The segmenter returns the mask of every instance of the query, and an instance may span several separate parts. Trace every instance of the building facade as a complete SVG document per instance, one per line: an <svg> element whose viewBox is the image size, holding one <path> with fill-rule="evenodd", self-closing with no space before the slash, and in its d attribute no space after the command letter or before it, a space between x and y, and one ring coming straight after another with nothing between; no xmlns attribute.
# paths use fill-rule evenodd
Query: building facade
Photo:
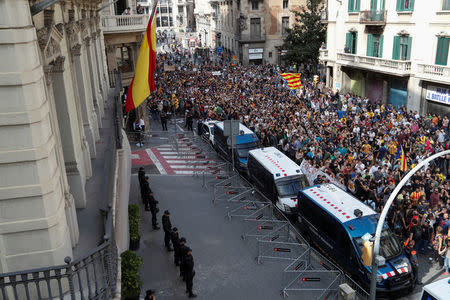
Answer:
<svg viewBox="0 0 450 300"><path fill-rule="evenodd" d="M448 57L450 36L450 2L446 0L420 1L397 0L393 1L377 0L344 0L342 1L328 1L328 7L323 19L328 23L326 49L321 50L320 59L326 67L326 84L335 90L350 91L357 95L366 97L375 102L389 103L398 106L406 106L409 110L426 113L450 114L450 70Z"/></svg>
<svg viewBox="0 0 450 300"><path fill-rule="evenodd" d="M98 11L101 0L60 1L42 10L33 5L41 1L25 0L0 0L0 18L2 26L0 42L1 59L0 65L0 118L0 191L0 273L63 264L66 256L72 257L72 248L78 243L79 237L76 208L85 208L88 201L85 190L86 181L92 176L91 159L96 158L96 148L109 89L102 30Z"/></svg>

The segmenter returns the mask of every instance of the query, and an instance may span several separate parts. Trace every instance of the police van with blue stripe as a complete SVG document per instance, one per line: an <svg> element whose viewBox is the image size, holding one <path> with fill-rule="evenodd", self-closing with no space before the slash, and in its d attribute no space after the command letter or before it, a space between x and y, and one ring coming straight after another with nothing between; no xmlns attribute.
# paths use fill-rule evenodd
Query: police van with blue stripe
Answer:
<svg viewBox="0 0 450 300"><path fill-rule="evenodd" d="M372 239L375 233L379 215L371 208L333 184L322 184L306 188L298 193L298 204L299 226L300 230L311 242L325 253L349 275L361 284L365 289L369 289L371 277L372 247ZM385 222L381 235L380 253L385 259L385 264L378 267L377 282L377 296L388 294L398 291L413 290L413 278L411 265L403 250L401 244Z"/></svg>
<svg viewBox="0 0 450 300"><path fill-rule="evenodd" d="M233 146L234 150L234 156L235 165L238 170L242 172L246 172L247 166L248 152L253 149L258 148L259 144L259 140L255 133L242 124L240 122L239 127L239 135L236 135L236 142ZM229 137L224 135L224 122L218 122L214 124L214 146L218 152L231 162L232 158L232 152L231 143Z"/></svg>
<svg viewBox="0 0 450 300"><path fill-rule="evenodd" d="M248 176L250 180L255 186L259 190L279 208L283 212L289 216L296 216L297 210L297 196L298 192L309 185L306 177L301 171L298 165L283 153L274 147L268 147L249 151L248 166Z"/></svg>

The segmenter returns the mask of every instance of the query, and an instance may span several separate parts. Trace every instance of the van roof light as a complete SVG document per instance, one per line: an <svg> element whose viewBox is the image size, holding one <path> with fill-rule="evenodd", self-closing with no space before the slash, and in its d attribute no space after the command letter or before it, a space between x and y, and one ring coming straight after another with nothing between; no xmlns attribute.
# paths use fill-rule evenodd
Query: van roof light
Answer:
<svg viewBox="0 0 450 300"><path fill-rule="evenodd" d="M363 214L363 212L359 209L355 209L354 211L354 215L358 218L362 216Z"/></svg>
<svg viewBox="0 0 450 300"><path fill-rule="evenodd" d="M296 170L296 173L300 173L300 170Z"/></svg>
<svg viewBox="0 0 450 300"><path fill-rule="evenodd" d="M276 177L279 177L280 175L280 173L276 173Z"/></svg>

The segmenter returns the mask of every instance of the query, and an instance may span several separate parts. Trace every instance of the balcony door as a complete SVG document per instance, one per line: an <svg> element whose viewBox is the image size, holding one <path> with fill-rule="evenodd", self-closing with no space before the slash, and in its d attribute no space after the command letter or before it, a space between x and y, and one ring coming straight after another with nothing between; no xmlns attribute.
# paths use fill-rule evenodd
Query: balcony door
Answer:
<svg viewBox="0 0 450 300"><path fill-rule="evenodd" d="M259 18L251 18L250 21L250 38L253 39L260 39L261 35L261 19Z"/></svg>
<svg viewBox="0 0 450 300"><path fill-rule="evenodd" d="M385 0L371 0L370 5L370 10L373 11L383 11L385 8Z"/></svg>

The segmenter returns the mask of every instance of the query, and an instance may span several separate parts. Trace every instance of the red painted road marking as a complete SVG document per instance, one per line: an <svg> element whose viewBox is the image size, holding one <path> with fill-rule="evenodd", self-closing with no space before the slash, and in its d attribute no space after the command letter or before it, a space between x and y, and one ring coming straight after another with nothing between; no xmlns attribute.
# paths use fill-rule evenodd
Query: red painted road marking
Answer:
<svg viewBox="0 0 450 300"><path fill-rule="evenodd" d="M154 165L154 163L150 158L145 150L140 150L132 152L132 154L136 155L140 158L136 158L132 159L132 165Z"/></svg>

